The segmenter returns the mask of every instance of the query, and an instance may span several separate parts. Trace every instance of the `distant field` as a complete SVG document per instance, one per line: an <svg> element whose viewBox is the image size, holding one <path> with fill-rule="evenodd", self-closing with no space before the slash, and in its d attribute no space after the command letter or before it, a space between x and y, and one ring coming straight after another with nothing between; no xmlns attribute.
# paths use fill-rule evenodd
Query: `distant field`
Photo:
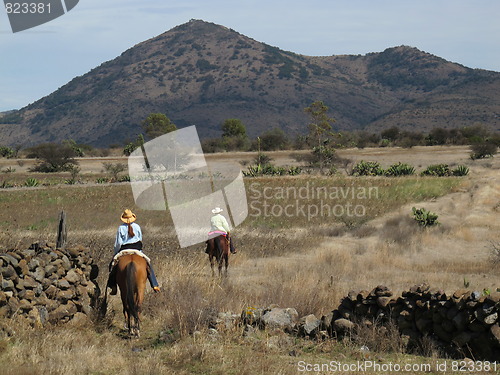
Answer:
<svg viewBox="0 0 500 375"><path fill-rule="evenodd" d="M222 281L211 279L203 244L179 249L169 214L161 211L145 211L135 207L130 187L127 183L97 185L90 182L99 175L103 159L81 160L83 176L89 178L86 185L58 185L36 188L0 189L1 228L0 243L1 248L24 247L37 240L55 242L57 216L63 208L68 216L69 241L90 247L102 270L98 281L103 285L119 216L124 208L133 208L143 228L146 252L152 257L160 283L165 291L160 295L147 295L142 338L135 341L123 340L120 297L113 298L109 321L97 329L90 323L75 327L58 327L37 331L21 328L16 338L0 338L0 364L7 374L119 374L124 363L129 374L188 373L244 374L259 373L288 374L297 373L297 362L301 360L322 362L340 358L349 362L358 360L360 343L315 342L290 338L275 332L264 332L253 340L243 338L239 329L228 330L215 339L208 334L207 323L211 312L230 311L237 313L248 306L263 307L273 304L296 308L301 316L312 313L320 316L327 313L350 290L370 289L382 283L398 292L422 281L449 292L463 287L466 279L473 290L497 289L500 274L491 257L491 243L500 242L500 165L497 158L475 162L469 161L467 147L425 147L410 149L341 150L340 154L353 160L377 160L385 166L399 161L411 163L419 169L434 163L468 164L471 170L467 178L408 177L398 178L300 175L296 177L245 178L250 217L233 232L239 253L230 258L229 278ZM441 225L427 230L420 229L410 216L412 206L424 207L438 214ZM384 362L426 362L428 358L388 351L372 354ZM22 167L0 177L22 181L29 176L27 160ZM242 153L208 155L212 158L250 161L255 155ZM269 153L279 165L294 162L287 152ZM338 210L329 216L309 211L327 205ZM348 207L364 206L363 215L347 215ZM16 165L16 161L0 160L0 169ZM429 355L439 356L438 349L430 349ZM269 216L264 215L264 203L269 206Z"/></svg>

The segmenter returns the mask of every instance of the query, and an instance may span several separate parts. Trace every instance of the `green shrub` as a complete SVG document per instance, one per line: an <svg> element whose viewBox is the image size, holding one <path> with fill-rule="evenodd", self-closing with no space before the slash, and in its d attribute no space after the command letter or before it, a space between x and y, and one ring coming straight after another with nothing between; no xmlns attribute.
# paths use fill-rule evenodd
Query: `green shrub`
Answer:
<svg viewBox="0 0 500 375"><path fill-rule="evenodd" d="M5 146L0 146L0 156L8 158L12 158L16 156L16 151L13 149L9 147Z"/></svg>
<svg viewBox="0 0 500 375"><path fill-rule="evenodd" d="M300 174L302 171L300 167L290 167L288 168L279 166L275 166L269 163L265 164L257 164L248 166L246 171L243 171L243 175L246 177L255 177L264 175L275 176L292 175L294 176Z"/></svg>
<svg viewBox="0 0 500 375"><path fill-rule="evenodd" d="M119 174L127 169L127 166L123 163L110 163L104 162L103 165L104 171L109 175L111 182L115 182L119 181Z"/></svg>
<svg viewBox="0 0 500 375"><path fill-rule="evenodd" d="M498 146L493 142L489 140L487 140L471 145L471 149L470 158L473 160L491 157L495 154L496 154Z"/></svg>
<svg viewBox="0 0 500 375"><path fill-rule="evenodd" d="M411 165L399 162L396 164L391 165L385 172L385 176L402 176L413 175L415 172L415 168Z"/></svg>
<svg viewBox="0 0 500 375"><path fill-rule="evenodd" d="M452 171L452 175L455 176L464 176L468 175L469 171L469 169L467 166L463 165L459 165L454 169Z"/></svg>
<svg viewBox="0 0 500 375"><path fill-rule="evenodd" d="M302 169L300 167L296 166L291 166L293 167L289 167L287 173L290 175L294 176L299 175L302 171Z"/></svg>
<svg viewBox="0 0 500 375"><path fill-rule="evenodd" d="M35 178L28 178L25 182L25 186L30 187L35 187L39 185L39 183L37 179Z"/></svg>
<svg viewBox="0 0 500 375"><path fill-rule="evenodd" d="M380 176L384 175L385 171L381 168L379 163L378 162L370 161L364 162L366 161L360 161L354 166L351 174L355 176Z"/></svg>
<svg viewBox="0 0 500 375"><path fill-rule="evenodd" d="M415 219L418 223L418 224L424 227L431 226L438 224L440 223L437 221L438 215L429 211L424 208L416 209L414 206L412 209L414 221Z"/></svg>
<svg viewBox="0 0 500 375"><path fill-rule="evenodd" d="M446 164L435 164L437 165L432 165L428 166L426 170L422 171L421 174L423 176L435 176L439 177L450 176L451 172L448 165Z"/></svg>
<svg viewBox="0 0 500 375"><path fill-rule="evenodd" d="M12 173L16 171L16 169L10 166L8 167L7 168L2 170L2 173Z"/></svg>

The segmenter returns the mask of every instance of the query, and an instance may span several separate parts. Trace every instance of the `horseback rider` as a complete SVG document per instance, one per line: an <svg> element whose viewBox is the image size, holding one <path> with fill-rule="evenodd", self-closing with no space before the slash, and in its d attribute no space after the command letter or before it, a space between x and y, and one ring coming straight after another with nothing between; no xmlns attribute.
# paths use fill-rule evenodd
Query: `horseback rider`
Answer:
<svg viewBox="0 0 500 375"><path fill-rule="evenodd" d="M210 220L211 225L211 229L209 233L209 237L212 237L216 235L222 235L226 237L229 242L230 246L230 250L232 254L236 254L236 251L233 245L233 242L230 236L230 230L229 225L225 217L220 213L224 211L220 207L216 207L216 208L212 210L213 215ZM208 249L206 252L208 253Z"/></svg>
<svg viewBox="0 0 500 375"><path fill-rule="evenodd" d="M114 249L114 253L115 257L120 251L127 249L132 249L142 251L143 246L142 241L142 232L140 226L135 222L136 216L131 210L127 209L123 213L120 218L123 223L119 226L116 237ZM110 263L110 273L107 286L111 288L111 295L117 295L116 270L116 266L112 267L112 263ZM151 264L148 264L148 279L152 288L156 293L161 291Z"/></svg>

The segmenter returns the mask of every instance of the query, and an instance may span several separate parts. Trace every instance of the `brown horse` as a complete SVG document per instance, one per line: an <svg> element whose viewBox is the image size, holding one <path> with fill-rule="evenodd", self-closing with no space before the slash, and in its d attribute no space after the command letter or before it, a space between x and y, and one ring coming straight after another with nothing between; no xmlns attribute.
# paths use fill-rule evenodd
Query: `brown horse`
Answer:
<svg viewBox="0 0 500 375"><path fill-rule="evenodd" d="M131 336L139 336L140 324L140 317L141 307L143 300L147 277L147 261L142 257L133 253L132 255L125 255L120 257L117 266L116 280L120 290L120 294L123 306L123 311L128 330ZM131 323L133 318L134 324Z"/></svg>
<svg viewBox="0 0 500 375"><path fill-rule="evenodd" d="M214 269L214 260L218 261L218 266L219 276L222 276L222 268L224 262L225 270L225 274L227 277L228 263L230 248L229 239L222 235L219 236L206 241L207 247L207 254L208 254L212 272L212 276L215 276Z"/></svg>

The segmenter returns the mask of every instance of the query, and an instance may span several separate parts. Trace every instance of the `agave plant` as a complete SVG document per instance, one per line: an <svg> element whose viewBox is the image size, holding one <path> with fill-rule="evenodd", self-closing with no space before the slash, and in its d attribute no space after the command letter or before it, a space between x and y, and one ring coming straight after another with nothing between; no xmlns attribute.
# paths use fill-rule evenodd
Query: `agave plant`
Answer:
<svg viewBox="0 0 500 375"><path fill-rule="evenodd" d="M354 166L352 171L352 175L357 176L379 176L384 175L384 170L379 166L381 165L377 162L371 161L360 161Z"/></svg>
<svg viewBox="0 0 500 375"><path fill-rule="evenodd" d="M421 175L426 176L435 176L439 177L450 176L451 172L449 168L448 164L438 164L434 165L429 165L425 171L421 172Z"/></svg>
<svg viewBox="0 0 500 375"><path fill-rule="evenodd" d="M39 183L37 179L35 178L28 178L25 182L25 186L30 187L35 187L39 185Z"/></svg>
<svg viewBox="0 0 500 375"><path fill-rule="evenodd" d="M415 172L415 168L408 164L399 162L396 164L391 165L385 172L385 175L388 176L396 176L394 177L400 176L413 175Z"/></svg>
<svg viewBox="0 0 500 375"><path fill-rule="evenodd" d="M453 176L464 176L468 175L469 171L469 169L467 166L463 165L459 165L454 169L452 171Z"/></svg>

